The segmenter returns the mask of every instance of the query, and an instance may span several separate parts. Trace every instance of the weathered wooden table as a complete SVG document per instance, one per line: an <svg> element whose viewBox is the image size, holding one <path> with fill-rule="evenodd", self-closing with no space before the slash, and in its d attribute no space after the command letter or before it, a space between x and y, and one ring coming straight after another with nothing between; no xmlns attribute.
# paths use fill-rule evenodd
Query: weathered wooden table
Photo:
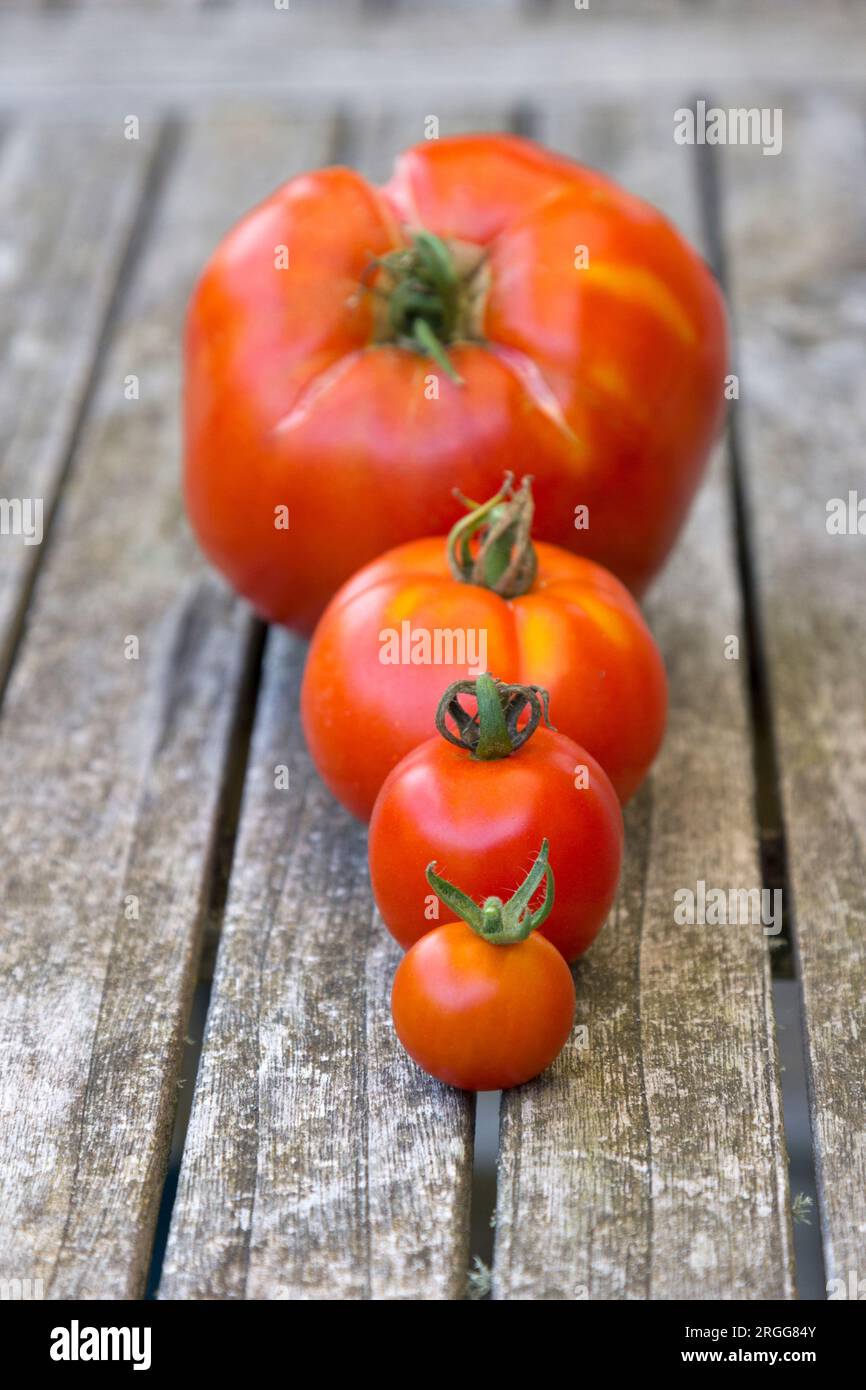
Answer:
<svg viewBox="0 0 866 1390"><path fill-rule="evenodd" d="M23 7L2 17L0 534L0 968L0 1277L40 1282L45 1297L138 1297L145 1289L161 1201L170 1229L158 1287L161 1298L460 1298L466 1295L471 1203L487 1200L473 1173L473 1099L425 1079L394 1042L387 1001L398 951L376 920L367 883L364 830L337 809L309 767L295 714L303 644L260 625L208 570L189 537L178 490L179 327L191 282L220 234L251 203L303 167L348 160L377 177L436 113L442 129L519 128L606 170L662 207L702 246L726 282L736 330L739 402L683 539L647 607L671 672L672 710L664 755L627 815L628 857L617 910L576 976L580 1030L548 1075L502 1097L491 1280L494 1299L793 1298L792 1219L770 974L795 971L801 992L826 1279L866 1276L866 699L866 535L828 532L827 502L865 494L866 374L866 27L857 9L770 4L506 7L325 5ZM782 887L792 953L755 927L676 926L673 894L700 881L718 888ZM784 110L784 149L677 146L672 113L696 97ZM214 963L197 1077L181 1095L179 1183L163 1195L194 995L206 995ZM16 534L14 499L44 499L42 544ZM274 789L275 765L290 765L290 791Z"/></svg>

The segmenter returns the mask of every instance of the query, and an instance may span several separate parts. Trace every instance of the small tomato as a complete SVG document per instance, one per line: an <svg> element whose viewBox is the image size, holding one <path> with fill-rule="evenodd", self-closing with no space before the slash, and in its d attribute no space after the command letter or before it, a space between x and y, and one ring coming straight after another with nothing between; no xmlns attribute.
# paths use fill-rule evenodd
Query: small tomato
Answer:
<svg viewBox="0 0 866 1390"><path fill-rule="evenodd" d="M453 1086L472 1091L503 1089L526 1082L544 1070L558 1056L572 1028L576 994L570 972L560 954L533 929L542 922L554 894L545 841L530 874L508 903L490 896L481 908L428 867L428 880L449 906L461 912L465 920L445 923L419 941L404 957L396 973L392 993L392 1012L396 1033L407 1052L429 1074ZM544 901L534 914L528 907L543 878L547 879Z"/></svg>
<svg viewBox="0 0 866 1390"><path fill-rule="evenodd" d="M444 693L436 720L443 737L434 737L412 751L391 773L377 798L369 833L369 864L375 900L386 926L405 949L436 927L438 903L427 892L424 868L435 857L476 897L491 888L506 895L514 886L515 866L525 865L544 836L550 840L550 863L557 881L557 901L540 931L570 961L585 951L602 927L616 894L623 849L623 820L617 797L604 771L587 752L562 734L540 727L545 694L532 687L505 686L484 674L475 682L458 682ZM476 697L478 713L471 717L460 704L461 694ZM529 723L520 723L529 707Z"/></svg>

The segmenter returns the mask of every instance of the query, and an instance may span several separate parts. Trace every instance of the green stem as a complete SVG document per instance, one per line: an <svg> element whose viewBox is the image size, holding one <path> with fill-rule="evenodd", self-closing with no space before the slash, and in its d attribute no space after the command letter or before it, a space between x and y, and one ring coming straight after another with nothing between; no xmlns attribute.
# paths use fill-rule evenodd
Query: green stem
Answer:
<svg viewBox="0 0 866 1390"><path fill-rule="evenodd" d="M530 536L534 509L530 476L524 477L517 492L513 486L513 474L506 473L502 488L494 497L480 505L464 500L471 509L469 515L459 520L449 534L447 545L448 560L452 575L459 581L483 586L507 598L517 597L532 588L537 572L537 556ZM473 552L473 541L478 545Z"/></svg>
<svg viewBox="0 0 866 1390"><path fill-rule="evenodd" d="M422 351L431 357L456 385L463 385L464 381L451 362L443 345L437 337L430 325L424 318L416 317L413 321L412 327L413 335Z"/></svg>
<svg viewBox="0 0 866 1390"><path fill-rule="evenodd" d="M418 230L407 245L373 260L362 278L362 286L373 294L384 307L375 340L380 343L393 343L431 357L456 385L465 384L448 357L448 345L476 337L470 330L475 292L472 283L474 275L459 275L451 248L444 240L425 230ZM381 272L385 283L371 288L369 280L373 272Z"/></svg>
<svg viewBox="0 0 866 1390"><path fill-rule="evenodd" d="M456 681L445 690L437 709L435 720L437 730L447 741L470 752L475 759L487 761L506 757L521 747L532 735L542 719L549 729L549 693L537 686L507 685L484 672L475 680ZM460 703L460 695L475 696L476 710L471 715ZM530 716L524 725L518 726L527 708Z"/></svg>
<svg viewBox="0 0 866 1390"><path fill-rule="evenodd" d="M509 756L513 748L506 721L502 702L495 682L489 674L482 674L475 680L479 734L473 753L476 758L487 761Z"/></svg>
<svg viewBox="0 0 866 1390"><path fill-rule="evenodd" d="M497 945L511 945L524 940L546 920L554 904L555 890L553 874L548 862L549 844L545 837L533 866L522 883L511 897L504 902L497 896L488 896L480 907L468 895L435 872L435 861L431 861L426 870L427 880L442 902L453 911L487 942ZM541 883L543 878L545 886L544 897L540 906L533 912L529 906Z"/></svg>

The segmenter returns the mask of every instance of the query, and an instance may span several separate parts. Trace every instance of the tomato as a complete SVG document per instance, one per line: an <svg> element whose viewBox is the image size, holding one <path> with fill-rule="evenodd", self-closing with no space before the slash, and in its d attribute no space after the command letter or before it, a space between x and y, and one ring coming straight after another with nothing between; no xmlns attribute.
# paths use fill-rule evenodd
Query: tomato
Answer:
<svg viewBox="0 0 866 1390"><path fill-rule="evenodd" d="M571 1030L575 1004L574 985L566 963L545 939L534 936L510 947L487 944L462 921L444 924L418 942L400 962L393 985L392 1012L397 1035L407 1052L427 1073L453 1086L476 1091L502 1089L524 1083L544 1070L561 1050Z"/></svg>
<svg viewBox="0 0 866 1390"><path fill-rule="evenodd" d="M583 746L603 766L623 802L638 789L660 745L666 720L667 686L662 658L634 599L620 582L594 562L541 542L532 545L524 533L531 499L527 486L514 496L506 489L464 521L470 532L498 515L493 531L511 523L504 536L510 561L518 570L516 587L530 586L510 599L488 587L474 562L491 549L498 588L503 586L495 548L486 532L480 552L466 562L478 582L465 582L453 576L464 567L462 522L455 528L449 549L443 537L408 542L365 567L335 597L314 633L302 686L302 716L307 742L318 771L336 797L356 815L366 819L386 775L407 752L431 735L436 707L444 685L467 675L472 659L507 682L534 682L549 691L557 727ZM429 651L419 642L426 634Z"/></svg>
<svg viewBox="0 0 866 1390"><path fill-rule="evenodd" d="M308 632L337 587L372 557L406 540L447 531L458 515L451 487L488 497L505 471L531 466L537 479L539 537L606 564L638 593L661 565L681 525L722 419L727 330L723 300L708 267L662 215L600 174L510 135L466 135L426 142L403 154L388 185L376 189L350 168L327 168L292 178L231 230L210 258L190 303L185 342L185 495L191 523L206 554L265 617Z"/></svg>
<svg viewBox="0 0 866 1390"><path fill-rule="evenodd" d="M374 896L385 925L405 949L436 927L438 904L430 896L425 877L426 866L435 858L472 898L487 892L506 894L514 888L515 872L528 865L543 836L550 842L550 864L556 879L556 900L540 932L570 961L586 950L601 928L615 898L623 850L623 821L618 799L604 771L586 751L564 735L531 724L516 728L515 713L528 703L538 724L539 696L528 686L516 697L484 675L474 684L479 702L490 690L508 712L509 739L491 751L472 739L481 732L473 726L458 734L458 746L437 736L414 749L389 775L376 801L369 832L369 865ZM443 698L442 727L449 729L463 691L453 686ZM486 706L477 721L482 730L488 721Z"/></svg>
<svg viewBox="0 0 866 1390"><path fill-rule="evenodd" d="M509 903L489 897L482 910L464 898L463 910L469 920L445 923L424 937L404 957L396 973L392 993L392 1013L398 1038L412 1058L427 1072L448 1084L468 1090L495 1090L521 1084L544 1070L560 1052L572 1028L576 996L571 975L560 954L532 928L544 914L544 905L527 918L510 909L521 889ZM545 844L524 887L524 908L545 864ZM446 897L463 897L448 883L431 874L431 884L439 886ZM548 894L553 890L548 876Z"/></svg>

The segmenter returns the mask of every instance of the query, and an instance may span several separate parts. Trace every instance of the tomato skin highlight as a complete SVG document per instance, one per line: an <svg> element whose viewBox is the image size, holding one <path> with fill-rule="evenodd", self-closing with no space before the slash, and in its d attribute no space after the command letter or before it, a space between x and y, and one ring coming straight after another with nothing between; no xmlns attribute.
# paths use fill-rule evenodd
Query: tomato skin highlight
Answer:
<svg viewBox="0 0 866 1390"><path fill-rule="evenodd" d="M662 564L678 533L723 420L728 328L722 296L708 267L664 216L605 177L518 137L503 134L424 141L402 157L386 189L375 188L349 168L322 169L294 177L239 222L216 248L194 292L188 312L184 356L184 487L189 520L205 554L264 617L308 633L339 585L367 560L402 541L449 529L461 512L450 490L491 496L505 470L522 471L529 460L536 480L537 536L605 563L639 594ZM422 353L377 339L372 298L360 289L371 261L403 246L419 222L432 234L484 250L491 280L477 337L452 342L447 353L464 384L456 385ZM575 268L575 246L588 245L591 263ZM590 527L575 530L576 507L589 508ZM275 526L276 509L288 509L288 530ZM288 265L275 266L275 247L287 247ZM425 395L431 375L439 380L436 400Z"/></svg>
<svg viewBox="0 0 866 1390"><path fill-rule="evenodd" d="M425 871L431 860L473 900L494 893L505 898L516 888L516 879L531 866L542 838L548 838L557 897L549 916L533 935L547 938L569 962L584 952L601 929L616 896L624 843L622 812L614 791L601 766L583 749L564 736L540 727L523 746L506 758L485 762L435 736L414 750L389 775L376 802L369 832L369 865L375 901L387 928L405 949L435 928L438 922L425 916L430 900ZM589 786L575 787L575 768L587 767Z"/></svg>
<svg viewBox="0 0 866 1390"><path fill-rule="evenodd" d="M440 925L410 949L397 968L392 991L392 1013L397 1036L408 1053L427 1073L452 1086L473 1091L505 1089L526 1082L546 1069L560 1052L572 1028L576 995L571 974L560 954L535 931L522 943L495 946L483 940L467 924L458 921Z"/></svg>
<svg viewBox="0 0 866 1390"><path fill-rule="evenodd" d="M337 799L360 818L367 819L386 776L402 757L432 734L437 703L447 683L467 676L467 666L444 662L383 664L383 632L401 633L406 622L412 633L484 633L487 669L509 683L533 682L549 691L553 723L602 763L624 804L638 789L661 745L667 714L667 681L662 658L635 600L615 577L596 563L537 541L538 575L528 593L508 600L478 585L460 582L450 574L444 537L427 538L391 550L358 572L336 595L314 632L300 694L304 731L316 768Z"/></svg>

